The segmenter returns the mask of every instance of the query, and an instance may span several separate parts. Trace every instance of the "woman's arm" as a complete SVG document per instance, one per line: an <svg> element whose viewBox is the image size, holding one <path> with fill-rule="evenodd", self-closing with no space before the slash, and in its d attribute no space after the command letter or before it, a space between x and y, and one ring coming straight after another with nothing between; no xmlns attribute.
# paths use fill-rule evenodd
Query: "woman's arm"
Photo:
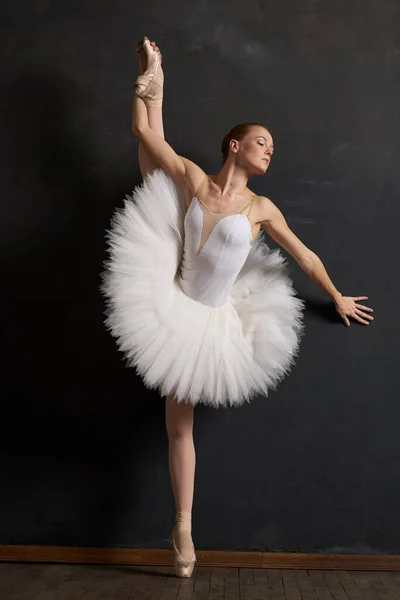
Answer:
<svg viewBox="0 0 400 600"><path fill-rule="evenodd" d="M288 252L292 255L301 267L318 286L322 289L336 302L342 295L336 288L330 278L322 262L317 255L304 244L293 232L289 227L284 216L277 206L272 204L268 208L268 217L262 223L263 229L280 245Z"/></svg>
<svg viewBox="0 0 400 600"><path fill-rule="evenodd" d="M147 109L143 100L139 97L135 95L133 103L132 120L132 131L140 141L148 155L168 174L177 182L184 187L188 185L193 191L201 174L201 169L197 167L199 174L196 178L196 171L187 168L188 161L179 156L168 143L149 126Z"/></svg>
<svg viewBox="0 0 400 600"><path fill-rule="evenodd" d="M355 303L355 301L367 299L367 296L355 297L345 297L337 290L329 276L320 258L311 250L292 232L279 208L275 205L267 198L261 197L259 206L261 225L266 232L279 244L294 257L297 262L313 281L330 296L335 304L336 309L347 326L351 326L347 315L352 317L364 324L369 324L369 320L373 320L373 317L363 312L364 311L372 312L373 309Z"/></svg>

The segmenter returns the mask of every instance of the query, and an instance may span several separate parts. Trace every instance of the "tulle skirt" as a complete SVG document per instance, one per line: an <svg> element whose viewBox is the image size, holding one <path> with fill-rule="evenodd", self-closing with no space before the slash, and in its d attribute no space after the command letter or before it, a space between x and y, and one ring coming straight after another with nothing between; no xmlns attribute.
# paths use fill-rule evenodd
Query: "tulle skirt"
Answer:
<svg viewBox="0 0 400 600"><path fill-rule="evenodd" d="M179 284L179 267L183 253L183 223L185 207L180 188L161 169L157 169L126 197L123 208L115 210L107 236L109 258L105 261L100 288L106 299L105 324L115 338L129 366L134 367L147 387L158 390L161 395L173 395L177 402L201 403L216 407L240 406L258 394L267 396L270 389L275 389L294 364L303 332L303 318L304 302L298 298L286 270L288 266L279 249L271 250L260 235L252 247L249 255L233 286L227 302L221 307L210 307L187 297Z"/></svg>

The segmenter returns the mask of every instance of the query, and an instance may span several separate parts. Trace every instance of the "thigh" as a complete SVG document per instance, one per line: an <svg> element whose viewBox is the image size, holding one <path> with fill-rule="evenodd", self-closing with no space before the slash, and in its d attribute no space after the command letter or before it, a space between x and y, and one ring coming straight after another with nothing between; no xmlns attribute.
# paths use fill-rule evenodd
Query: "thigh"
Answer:
<svg viewBox="0 0 400 600"><path fill-rule="evenodd" d="M178 402L174 400L174 396L166 396L166 422L167 432L169 436L178 437L191 434L193 429L194 415L194 406L187 402Z"/></svg>

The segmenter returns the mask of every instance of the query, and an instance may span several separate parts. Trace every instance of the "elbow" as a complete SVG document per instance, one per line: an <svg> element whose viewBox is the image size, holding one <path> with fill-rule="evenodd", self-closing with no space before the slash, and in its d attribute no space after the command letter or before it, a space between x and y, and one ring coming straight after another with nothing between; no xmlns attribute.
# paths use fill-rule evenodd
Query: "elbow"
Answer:
<svg viewBox="0 0 400 600"><path fill-rule="evenodd" d="M141 132L140 127L138 124L132 124L132 132L139 140L141 136Z"/></svg>
<svg viewBox="0 0 400 600"><path fill-rule="evenodd" d="M299 262L299 266L300 265L302 269L308 273L312 271L314 264L314 260L315 254L311 252L310 252L300 258Z"/></svg>

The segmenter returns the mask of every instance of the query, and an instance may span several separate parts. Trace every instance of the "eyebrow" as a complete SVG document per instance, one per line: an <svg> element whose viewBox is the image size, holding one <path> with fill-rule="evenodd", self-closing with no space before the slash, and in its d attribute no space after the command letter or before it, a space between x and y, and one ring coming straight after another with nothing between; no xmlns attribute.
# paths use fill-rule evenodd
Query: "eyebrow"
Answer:
<svg viewBox="0 0 400 600"><path fill-rule="evenodd" d="M259 135L261 136L256 136L257 138L261 137L262 138L267 142L268 142L267 138L264 137L266 136ZM274 150L274 145L272 144L271 145L271 146Z"/></svg>

